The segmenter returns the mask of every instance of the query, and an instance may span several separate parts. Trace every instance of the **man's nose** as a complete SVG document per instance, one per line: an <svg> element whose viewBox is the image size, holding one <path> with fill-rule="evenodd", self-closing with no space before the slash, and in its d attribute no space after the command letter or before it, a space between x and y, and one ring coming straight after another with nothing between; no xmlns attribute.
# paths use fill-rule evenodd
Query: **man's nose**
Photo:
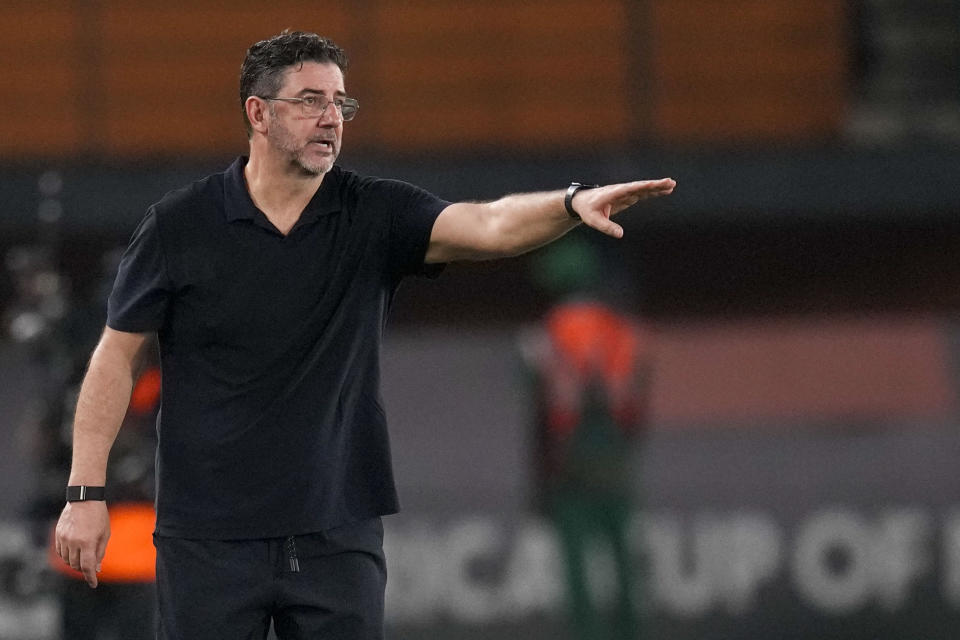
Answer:
<svg viewBox="0 0 960 640"><path fill-rule="evenodd" d="M335 125L342 123L342 115L334 102L328 102L319 119L318 123L331 123Z"/></svg>

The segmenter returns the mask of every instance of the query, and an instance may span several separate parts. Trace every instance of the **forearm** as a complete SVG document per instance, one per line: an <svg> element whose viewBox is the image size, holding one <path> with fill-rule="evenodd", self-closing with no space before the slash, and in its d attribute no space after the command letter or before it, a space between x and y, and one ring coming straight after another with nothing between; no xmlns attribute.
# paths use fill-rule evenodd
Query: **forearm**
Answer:
<svg viewBox="0 0 960 640"><path fill-rule="evenodd" d="M559 237L577 225L578 221L568 215L563 205L565 192L553 191L510 195L488 203L458 203L448 206L435 223L426 262L445 262L455 260L477 260L515 256L537 248Z"/></svg>
<svg viewBox="0 0 960 640"><path fill-rule="evenodd" d="M134 382L136 365L122 354L101 345L94 352L88 370L81 387L74 418L72 462L69 485L105 486L108 456L126 412Z"/></svg>
<svg viewBox="0 0 960 640"><path fill-rule="evenodd" d="M579 222L567 213L563 204L565 191L554 191L511 195L487 204L493 227L492 234L496 238L500 255L504 257L519 255L548 243L574 228Z"/></svg>

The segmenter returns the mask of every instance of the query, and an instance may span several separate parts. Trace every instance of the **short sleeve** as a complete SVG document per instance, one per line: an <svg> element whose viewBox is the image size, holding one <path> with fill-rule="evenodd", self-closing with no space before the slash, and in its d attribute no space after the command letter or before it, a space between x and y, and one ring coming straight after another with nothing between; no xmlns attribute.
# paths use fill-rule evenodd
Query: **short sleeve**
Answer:
<svg viewBox="0 0 960 640"><path fill-rule="evenodd" d="M112 329L129 332L146 332L157 331L163 326L172 290L168 274L155 211L151 207L135 231L131 241L121 260L115 282L108 303L107 325Z"/></svg>
<svg viewBox="0 0 960 640"><path fill-rule="evenodd" d="M421 188L405 182L394 180L383 180L384 187L389 190L388 200L391 204L391 225L389 243L389 253L392 266L400 276L416 275L437 276L444 265L425 265L424 260L428 248L433 226L438 216L450 203Z"/></svg>

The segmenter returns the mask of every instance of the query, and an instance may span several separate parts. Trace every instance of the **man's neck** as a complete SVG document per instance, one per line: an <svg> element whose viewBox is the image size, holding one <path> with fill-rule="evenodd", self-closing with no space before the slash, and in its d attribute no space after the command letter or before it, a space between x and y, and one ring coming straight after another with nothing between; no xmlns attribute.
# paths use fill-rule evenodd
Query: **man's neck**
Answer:
<svg viewBox="0 0 960 640"><path fill-rule="evenodd" d="M325 174L314 176L308 174L284 161L251 151L250 157L244 169L244 175L248 191L254 203L281 232L285 234L294 226L306 206L319 188Z"/></svg>

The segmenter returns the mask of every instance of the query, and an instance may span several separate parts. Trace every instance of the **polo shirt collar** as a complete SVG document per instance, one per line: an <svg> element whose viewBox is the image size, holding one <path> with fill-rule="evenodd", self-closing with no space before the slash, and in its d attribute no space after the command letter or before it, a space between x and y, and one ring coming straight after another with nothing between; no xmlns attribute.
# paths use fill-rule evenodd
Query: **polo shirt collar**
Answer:
<svg viewBox="0 0 960 640"><path fill-rule="evenodd" d="M240 155L225 172L224 191L225 214L228 221L247 219L255 221L267 218L253 202L246 185L244 169L249 157ZM304 210L296 226L311 222L319 217L340 211L341 207L339 183L342 171L335 165L325 176L319 188Z"/></svg>

